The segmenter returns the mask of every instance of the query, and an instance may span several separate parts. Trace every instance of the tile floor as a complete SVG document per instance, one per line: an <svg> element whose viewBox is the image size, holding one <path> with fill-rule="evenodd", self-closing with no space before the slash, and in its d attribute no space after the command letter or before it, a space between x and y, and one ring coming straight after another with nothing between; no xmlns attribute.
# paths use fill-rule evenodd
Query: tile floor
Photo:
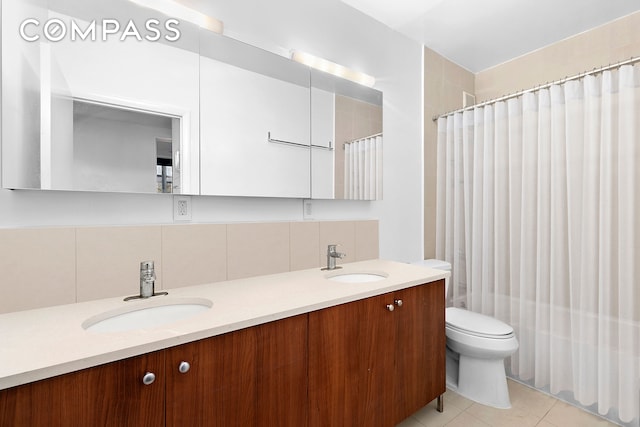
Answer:
<svg viewBox="0 0 640 427"><path fill-rule="evenodd" d="M603 419L558 400L550 396L508 379L512 408L507 410L497 409L478 404L463 397L449 390L444 395L444 413L436 412L434 401L400 424L396 427L530 427L534 426L543 427L606 427L615 425Z"/></svg>

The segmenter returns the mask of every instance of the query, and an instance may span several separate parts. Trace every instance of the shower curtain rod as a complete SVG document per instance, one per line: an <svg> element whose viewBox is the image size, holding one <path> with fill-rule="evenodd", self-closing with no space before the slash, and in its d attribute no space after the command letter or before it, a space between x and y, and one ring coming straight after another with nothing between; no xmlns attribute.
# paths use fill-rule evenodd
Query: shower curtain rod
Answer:
<svg viewBox="0 0 640 427"><path fill-rule="evenodd" d="M364 137L358 138L344 142L343 144L343 148L344 146L360 140L365 139L378 137L383 135L383 133L376 133L378 134L369 135Z"/></svg>
<svg viewBox="0 0 640 427"><path fill-rule="evenodd" d="M440 117L444 117L468 110L478 107L481 107L524 95L524 94L548 88L554 85L562 84L566 82L579 79L589 75L599 74L605 71L618 68L622 66L632 64L640 61L640 57L632 57L632 58L612 64L588 71L583 72L570 77L568 77L537 86L531 89L523 90L497 98L489 100L442 114L433 116L432 121L437 121Z"/></svg>

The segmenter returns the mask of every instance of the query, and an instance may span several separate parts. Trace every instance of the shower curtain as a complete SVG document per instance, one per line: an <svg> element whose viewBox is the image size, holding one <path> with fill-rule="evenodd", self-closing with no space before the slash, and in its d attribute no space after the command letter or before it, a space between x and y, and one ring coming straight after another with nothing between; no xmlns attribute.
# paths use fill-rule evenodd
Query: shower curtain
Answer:
<svg viewBox="0 0 640 427"><path fill-rule="evenodd" d="M514 326L521 347L506 364L509 375L623 424L639 427L640 403L640 65L608 71L438 119L437 256L452 263L453 304L493 316Z"/></svg>
<svg viewBox="0 0 640 427"><path fill-rule="evenodd" d="M357 200L377 200L382 199L382 134L377 134L353 141L344 145L345 151L345 171L344 181L345 189L344 193L346 199Z"/></svg>

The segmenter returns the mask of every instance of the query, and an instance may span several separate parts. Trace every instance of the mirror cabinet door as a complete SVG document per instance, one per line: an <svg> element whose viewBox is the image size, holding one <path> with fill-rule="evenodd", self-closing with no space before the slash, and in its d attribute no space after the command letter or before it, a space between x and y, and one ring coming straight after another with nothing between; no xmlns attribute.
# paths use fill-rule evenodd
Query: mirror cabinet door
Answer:
<svg viewBox="0 0 640 427"><path fill-rule="evenodd" d="M169 41L177 35L175 28L163 26L170 18L125 0L107 2L88 2L80 0L3 0L2 29L3 34L2 65L3 104L2 155L3 187L95 191L199 193L198 149L199 137L199 76L198 27L180 22L178 41ZM146 27L151 18L159 23L152 32ZM148 40L143 37L153 38L159 33L159 40Z"/></svg>
<svg viewBox="0 0 640 427"><path fill-rule="evenodd" d="M229 38L210 33L203 35L201 46L200 92L201 102L201 193L208 195L237 195L267 197L285 197L310 198L310 113L309 68L279 56Z"/></svg>
<svg viewBox="0 0 640 427"><path fill-rule="evenodd" d="M382 128L382 92L349 81L317 70L311 70L312 138L311 143L312 181L311 198L318 199L378 200L382 199L382 167L383 163ZM324 149L330 140L334 150Z"/></svg>

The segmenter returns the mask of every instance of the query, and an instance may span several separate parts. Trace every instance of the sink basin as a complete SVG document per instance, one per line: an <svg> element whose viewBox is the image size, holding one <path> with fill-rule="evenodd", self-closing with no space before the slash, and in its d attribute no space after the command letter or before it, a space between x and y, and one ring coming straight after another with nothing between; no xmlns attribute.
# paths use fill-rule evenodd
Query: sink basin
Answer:
<svg viewBox="0 0 640 427"><path fill-rule="evenodd" d="M123 307L102 313L85 320L81 326L86 330L96 332L119 332L140 329L150 329L165 325L197 315L210 309L213 305L210 300L202 298L173 298L155 297L147 301L136 301L136 305L127 305L128 303Z"/></svg>
<svg viewBox="0 0 640 427"><path fill-rule="evenodd" d="M345 283L363 283L374 282L384 280L389 276L385 273L379 272L374 273L372 272L346 272L342 273L338 273L332 274L326 277L330 281Z"/></svg>

